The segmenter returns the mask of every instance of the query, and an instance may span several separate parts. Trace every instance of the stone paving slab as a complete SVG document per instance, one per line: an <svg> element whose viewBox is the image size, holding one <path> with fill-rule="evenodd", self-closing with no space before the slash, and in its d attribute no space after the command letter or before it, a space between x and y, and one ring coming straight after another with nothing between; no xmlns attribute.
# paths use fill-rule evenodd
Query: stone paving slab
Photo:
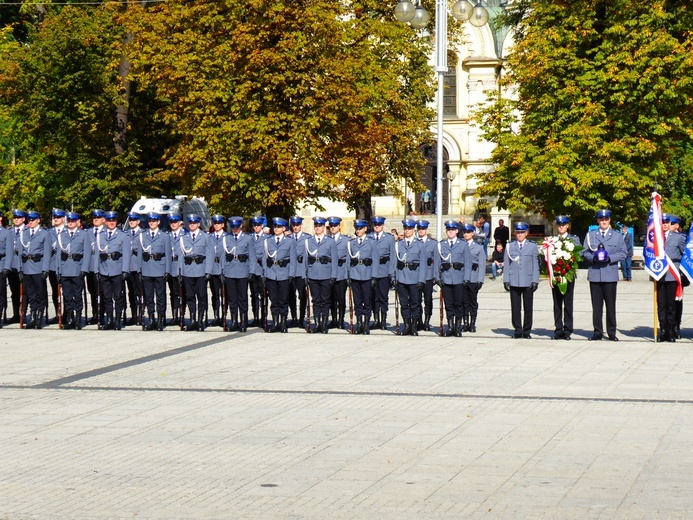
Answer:
<svg viewBox="0 0 693 520"><path fill-rule="evenodd" d="M309 335L294 329L288 334L225 334L214 328L202 333L122 331L59 331L53 326L40 331L19 331L15 325L0 330L0 453L0 519L33 518L288 518L292 519L357 518L687 518L693 516L693 365L691 334L673 344L652 342L652 290L643 273L636 273L636 282L619 284L618 314L620 342L587 342L592 329L588 285L580 279L576 293L576 332L572 341L552 341L551 293L543 285L536 294L533 340L510 340L509 300L499 281L488 281L480 294L479 332L459 338L441 338L430 332L416 338L395 336L391 331L376 331L367 338L333 330L327 335Z"/></svg>

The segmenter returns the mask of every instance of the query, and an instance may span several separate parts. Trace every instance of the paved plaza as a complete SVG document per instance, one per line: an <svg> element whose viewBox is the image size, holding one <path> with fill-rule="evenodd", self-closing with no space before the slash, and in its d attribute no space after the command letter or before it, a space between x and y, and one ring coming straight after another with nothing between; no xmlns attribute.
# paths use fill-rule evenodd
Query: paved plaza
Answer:
<svg viewBox="0 0 693 520"><path fill-rule="evenodd" d="M656 344L653 340L652 286L640 270L632 283L618 283L618 341L587 342L592 333L589 289L583 272L576 288L576 328L572 341L552 341L551 292L544 281L536 293L533 339L511 339L509 300L500 280L488 280L480 293L478 333L447 339L427 332L414 339L379 330L368 336L353 336L343 331L309 335L294 328L289 334L223 333L217 327L201 332L143 332L132 326L122 331L59 331L56 326L23 332L15 325L0 330L0 519L149 519L267 519L653 518L693 518L693 303L686 303L683 341Z"/></svg>

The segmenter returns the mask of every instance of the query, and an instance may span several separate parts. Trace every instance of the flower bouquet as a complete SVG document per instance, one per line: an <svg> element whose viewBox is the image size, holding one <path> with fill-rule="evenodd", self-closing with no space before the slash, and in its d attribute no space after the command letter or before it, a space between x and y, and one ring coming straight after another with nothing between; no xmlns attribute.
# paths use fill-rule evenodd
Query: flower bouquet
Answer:
<svg viewBox="0 0 693 520"><path fill-rule="evenodd" d="M574 281L577 271L577 266L581 259L579 252L584 248L568 238L546 237L541 245L541 253L544 257L549 277L549 284L552 288L555 284L563 295L566 293L569 282Z"/></svg>

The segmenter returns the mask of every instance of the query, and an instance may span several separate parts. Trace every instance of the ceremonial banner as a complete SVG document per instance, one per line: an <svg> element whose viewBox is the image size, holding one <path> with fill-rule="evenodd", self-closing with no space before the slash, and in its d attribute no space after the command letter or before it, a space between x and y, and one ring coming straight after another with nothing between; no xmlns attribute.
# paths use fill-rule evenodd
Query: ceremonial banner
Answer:
<svg viewBox="0 0 693 520"><path fill-rule="evenodd" d="M662 229L661 197L657 192L653 192L651 207L648 220L646 239L643 249L644 267L647 273L656 280L661 279L666 273L668 269L668 264L664 247L664 237Z"/></svg>
<svg viewBox="0 0 693 520"><path fill-rule="evenodd" d="M693 223L692 221L688 234L685 252L680 264L680 270L685 274L689 281L693 282Z"/></svg>

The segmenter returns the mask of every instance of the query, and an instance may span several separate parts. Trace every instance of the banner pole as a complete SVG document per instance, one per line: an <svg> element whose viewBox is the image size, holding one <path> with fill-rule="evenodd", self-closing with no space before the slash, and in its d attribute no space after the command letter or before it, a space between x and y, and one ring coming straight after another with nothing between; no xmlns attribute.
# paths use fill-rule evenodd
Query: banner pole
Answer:
<svg viewBox="0 0 693 520"><path fill-rule="evenodd" d="M654 333L654 339L655 344L657 342L658 328L658 324L657 301L657 280L653 280L653 287L654 303L653 308L654 306L654 325L653 329Z"/></svg>

